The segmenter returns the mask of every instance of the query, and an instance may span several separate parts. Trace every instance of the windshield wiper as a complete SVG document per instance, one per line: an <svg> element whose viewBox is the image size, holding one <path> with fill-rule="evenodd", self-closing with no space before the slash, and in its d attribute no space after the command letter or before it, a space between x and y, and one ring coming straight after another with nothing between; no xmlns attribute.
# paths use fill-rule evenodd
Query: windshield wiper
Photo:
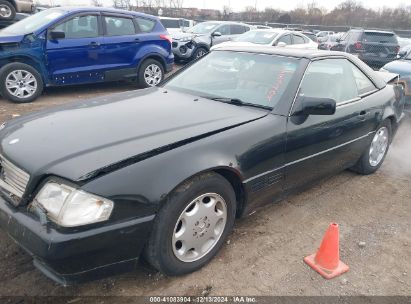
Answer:
<svg viewBox="0 0 411 304"><path fill-rule="evenodd" d="M268 106L261 105L252 103L245 102L240 99L236 98L217 97L203 97L205 98L213 100L218 101L225 103L231 104L239 106L246 106L259 108L268 110L272 110L272 107Z"/></svg>

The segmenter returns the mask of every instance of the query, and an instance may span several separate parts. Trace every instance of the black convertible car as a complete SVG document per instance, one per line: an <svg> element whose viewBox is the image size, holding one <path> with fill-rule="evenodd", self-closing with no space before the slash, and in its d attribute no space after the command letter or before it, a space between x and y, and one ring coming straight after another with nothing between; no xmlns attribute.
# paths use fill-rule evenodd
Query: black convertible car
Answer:
<svg viewBox="0 0 411 304"><path fill-rule="evenodd" d="M178 275L195 271L210 261L223 245L233 226L235 218L246 215L259 205L275 201L319 179L349 168L363 174L374 173L381 165L402 117L403 101L401 87L388 82L396 78L395 74L375 72L358 59L345 53L253 47L235 48L225 47L214 51L180 71L159 87L108 96L63 106L17 118L2 125L0 135L1 174L0 225L18 243L33 256L35 266L52 279L64 284L133 269L135 263L142 255L158 270L169 275Z"/></svg>

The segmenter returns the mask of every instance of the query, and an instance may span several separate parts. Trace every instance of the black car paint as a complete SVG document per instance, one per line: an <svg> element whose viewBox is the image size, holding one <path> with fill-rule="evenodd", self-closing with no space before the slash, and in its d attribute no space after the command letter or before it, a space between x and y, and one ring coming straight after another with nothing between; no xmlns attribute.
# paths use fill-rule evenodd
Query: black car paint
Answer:
<svg viewBox="0 0 411 304"><path fill-rule="evenodd" d="M336 44L331 47L330 50L346 52L352 54L356 54L359 58L370 66L378 69L390 62L396 60L399 49L399 45L396 37L394 33L392 33L394 42L387 43L381 42L366 42L366 33L372 33L376 34L380 33L385 34L390 34L390 32L380 31L373 31L353 29L347 32L347 35L345 35L338 40ZM359 43L362 45L360 49L355 48L355 43Z"/></svg>
<svg viewBox="0 0 411 304"><path fill-rule="evenodd" d="M167 200L169 193L196 174L213 171L227 178L235 190L238 203L237 217L245 215L260 205L275 201L319 179L352 166L358 159L372 139L372 134L384 119L390 118L395 128L402 117L392 86L387 85L365 65L352 56L333 52L311 53L304 51L266 49L268 54L300 57L300 65L296 73L297 80L288 87L280 104L271 111L247 107L240 107L159 88L123 93L64 106L36 113L10 121L0 133L1 142L0 153L30 173L31 178L22 204L16 207L7 202L7 197L3 192L0 201L0 226L34 257L35 265L51 278L65 284L129 269L139 257L149 236L155 214ZM338 106L333 116L305 116L293 115L299 104L294 98L307 65L313 60L342 57L350 60L364 71L378 88L371 94ZM86 191L113 200L116 204L112 215L107 222L74 228L62 228L51 222L42 224L37 216L27 210L27 205L45 182L51 179L63 179ZM253 48L233 49L228 47L222 50L256 52ZM15 137L21 141L15 145L7 144Z"/></svg>

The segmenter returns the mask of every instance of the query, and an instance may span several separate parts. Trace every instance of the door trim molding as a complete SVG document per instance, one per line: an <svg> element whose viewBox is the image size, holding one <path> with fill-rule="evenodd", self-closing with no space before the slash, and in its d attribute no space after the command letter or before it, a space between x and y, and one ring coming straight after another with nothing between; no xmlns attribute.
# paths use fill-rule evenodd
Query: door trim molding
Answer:
<svg viewBox="0 0 411 304"><path fill-rule="evenodd" d="M243 183L247 183L255 179L282 169L295 164L309 159L329 152L347 145L362 139L366 138L371 135L375 133L375 131L371 131L371 132L359 137L344 143L325 150L319 152L302 158L296 160L285 164L281 166L274 169L269 170L257 175L247 179L243 181Z"/></svg>

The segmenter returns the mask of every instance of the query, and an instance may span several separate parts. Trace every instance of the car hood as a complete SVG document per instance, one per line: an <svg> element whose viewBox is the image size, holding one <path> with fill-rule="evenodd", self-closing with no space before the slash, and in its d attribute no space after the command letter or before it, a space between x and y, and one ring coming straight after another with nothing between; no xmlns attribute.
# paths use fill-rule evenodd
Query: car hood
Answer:
<svg viewBox="0 0 411 304"><path fill-rule="evenodd" d="M205 36L208 34L195 34L187 32L177 31L179 32L170 32L171 35L173 39L179 40L185 38L191 38L203 36Z"/></svg>
<svg viewBox="0 0 411 304"><path fill-rule="evenodd" d="M384 69L392 73L395 73L400 75L400 77L407 76L411 75L411 60L395 60L397 61L393 61L385 65L383 68Z"/></svg>
<svg viewBox="0 0 411 304"><path fill-rule="evenodd" d="M1 30L0 33L0 44L5 43L18 43L22 41L24 37L24 35L14 35L10 33L8 33L3 30Z"/></svg>
<svg viewBox="0 0 411 304"><path fill-rule="evenodd" d="M143 90L127 92L70 104L20 117L7 122L0 132L0 154L36 178L45 175L55 175L75 181L90 178L103 168L120 167L130 159L139 161L179 146L257 119L266 116L268 111L247 107L241 107L201 98L198 99L194 96L160 88L153 88Z"/></svg>

